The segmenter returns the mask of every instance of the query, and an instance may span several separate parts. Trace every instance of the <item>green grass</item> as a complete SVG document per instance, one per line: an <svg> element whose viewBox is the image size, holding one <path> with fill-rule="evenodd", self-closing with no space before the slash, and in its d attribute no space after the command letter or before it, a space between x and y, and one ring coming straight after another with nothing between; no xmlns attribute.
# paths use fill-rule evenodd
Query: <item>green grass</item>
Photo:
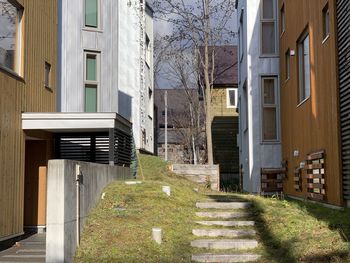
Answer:
<svg viewBox="0 0 350 263"><path fill-rule="evenodd" d="M191 249L189 245L194 238L191 233L193 228L199 228L194 224L196 208L194 202L208 198L204 194L214 194L202 187L198 193L192 190L198 186L167 171L167 163L155 157L141 156L141 161L145 180L143 184L130 186L126 185L122 182L114 182L105 189L106 195L92 212L87 221L82 237L81 245L76 254L75 262L144 262L148 263L157 262L190 262L191 254L197 252L208 252L201 249ZM238 198L249 200L253 203L253 214L251 219L255 220L260 246L252 252L263 254L262 262L350 262L349 254L350 246L348 242L344 242L342 238L350 237L350 210L339 211L326 208L319 205L288 200L282 201L271 198L265 198L249 195L232 194L225 197L220 194L211 196L211 199ZM155 226L163 229L164 237L162 246L155 244L151 238L151 230ZM167 197L161 190L163 185L171 186L171 197Z"/></svg>

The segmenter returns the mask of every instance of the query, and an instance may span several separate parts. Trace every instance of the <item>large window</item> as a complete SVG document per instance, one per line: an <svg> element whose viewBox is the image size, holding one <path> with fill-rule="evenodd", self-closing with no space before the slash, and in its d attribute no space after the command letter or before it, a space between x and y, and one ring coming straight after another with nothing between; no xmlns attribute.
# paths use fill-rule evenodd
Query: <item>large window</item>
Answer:
<svg viewBox="0 0 350 263"><path fill-rule="evenodd" d="M261 21L261 54L264 55L275 55L276 53L276 19L275 4L275 0L262 0Z"/></svg>
<svg viewBox="0 0 350 263"><path fill-rule="evenodd" d="M299 88L299 103L303 102L305 100L310 97L310 91L311 93L310 85L311 87L310 78L310 49L309 34L308 33L304 34L303 34L302 38L298 41L298 66Z"/></svg>
<svg viewBox="0 0 350 263"><path fill-rule="evenodd" d="M85 97L85 112L97 112L98 108L98 98L99 76L99 53L85 52L85 81L84 85Z"/></svg>
<svg viewBox="0 0 350 263"><path fill-rule="evenodd" d="M265 142L278 141L277 130L277 102L278 104L277 97L277 77L262 77L262 93L261 91L262 97L262 125L263 141Z"/></svg>
<svg viewBox="0 0 350 263"><path fill-rule="evenodd" d="M85 0L85 26L87 27L98 28L99 26L99 0Z"/></svg>
<svg viewBox="0 0 350 263"><path fill-rule="evenodd" d="M22 63L21 59L22 55L22 16L23 10L18 5L14 5L12 1L4 0L0 0L0 66L11 71L15 72L19 75L22 75Z"/></svg>
<svg viewBox="0 0 350 263"><path fill-rule="evenodd" d="M227 89L227 97L226 95L227 99L226 99L227 101L227 108L236 108L237 106L237 89L232 88L228 88L230 89Z"/></svg>

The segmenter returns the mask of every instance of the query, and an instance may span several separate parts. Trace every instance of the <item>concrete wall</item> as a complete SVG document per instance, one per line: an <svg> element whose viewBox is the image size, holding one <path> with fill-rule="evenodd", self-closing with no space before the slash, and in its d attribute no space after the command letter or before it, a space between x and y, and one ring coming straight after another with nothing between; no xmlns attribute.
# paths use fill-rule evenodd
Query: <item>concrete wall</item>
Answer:
<svg viewBox="0 0 350 263"><path fill-rule="evenodd" d="M207 184L207 181L209 177L210 182L210 186L212 190L219 191L220 189L220 174L219 165L201 165L173 164L171 168L172 172L173 172L178 175L183 176L188 179L196 183L203 185Z"/></svg>
<svg viewBox="0 0 350 263"><path fill-rule="evenodd" d="M122 180L131 178L131 173L130 168L89 163L66 160L50 160L48 166L47 189L47 224L46 247L46 262L72 262L77 244L76 226L77 220L77 213L76 204L77 200L76 183L76 165L80 165L81 176L80 193L80 231L82 231L86 218L99 199L102 191L106 185L115 180Z"/></svg>
<svg viewBox="0 0 350 263"><path fill-rule="evenodd" d="M252 192L258 192L260 187L260 168L277 167L281 167L281 145L280 141L269 143L262 142L262 131L261 76L275 76L279 77L279 66L278 43L279 36L278 23L278 19L276 25L276 55L270 56L261 56L260 51L260 40L261 36L260 25L260 13L261 0L239 0L238 5L238 25L242 15L243 19L243 29L239 28L243 39L243 47L238 47L243 49L243 56L239 58L239 87L240 109L240 129L239 133L240 157L240 163L243 167L243 187L245 191ZM278 137L281 138L280 133L280 121L278 121ZM274 0L276 9L276 16L278 17L277 2L278 1ZM243 87L246 84L247 91L247 98L246 98ZM279 109L276 117L279 119ZM279 93L275 95L279 100ZM247 127L243 124L247 122Z"/></svg>

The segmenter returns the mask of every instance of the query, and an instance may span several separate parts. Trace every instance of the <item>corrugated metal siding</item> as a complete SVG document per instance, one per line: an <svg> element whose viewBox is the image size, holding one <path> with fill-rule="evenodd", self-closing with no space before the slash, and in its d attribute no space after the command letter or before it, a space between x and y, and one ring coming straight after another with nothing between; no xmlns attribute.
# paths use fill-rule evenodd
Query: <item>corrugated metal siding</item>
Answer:
<svg viewBox="0 0 350 263"><path fill-rule="evenodd" d="M350 4L349 0L337 0L337 20L338 42L339 70L339 81L340 103L341 132L342 142L342 157L344 198L350 201L350 66Z"/></svg>

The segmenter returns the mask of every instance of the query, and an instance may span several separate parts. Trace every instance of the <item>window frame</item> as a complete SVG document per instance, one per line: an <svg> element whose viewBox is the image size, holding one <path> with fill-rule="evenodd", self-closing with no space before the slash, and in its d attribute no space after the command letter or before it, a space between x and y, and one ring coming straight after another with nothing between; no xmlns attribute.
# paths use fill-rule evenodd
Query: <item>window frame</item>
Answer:
<svg viewBox="0 0 350 263"><path fill-rule="evenodd" d="M83 95L84 106L83 111L86 112L86 86L88 85L92 86L96 86L96 112L99 112L99 107L100 105L99 100L100 80L100 64L101 66L100 57L101 53L97 51L94 51L84 50L84 79L83 77L84 83L83 88L84 88L83 92L84 96ZM95 81L89 80L87 80L87 60L88 56L95 56L96 58L96 79Z"/></svg>
<svg viewBox="0 0 350 263"><path fill-rule="evenodd" d="M88 0L84 0L84 11L83 24L83 28L84 30L93 31L101 31L102 29L102 25L101 27L102 22L101 15L101 2L100 0L96 0L97 2L97 25L96 27L87 25L86 22L86 1Z"/></svg>
<svg viewBox="0 0 350 263"><path fill-rule="evenodd" d="M238 89L236 88L227 88L226 91L226 107L230 109L235 108L237 108L238 100ZM235 94L235 101L234 105L231 105L230 102L230 96L229 98L230 91L233 91Z"/></svg>
<svg viewBox="0 0 350 263"><path fill-rule="evenodd" d="M244 37L244 9L241 10L240 21L240 25L238 35L239 33L239 61L242 62L244 55L244 42L245 44Z"/></svg>
<svg viewBox="0 0 350 263"><path fill-rule="evenodd" d="M280 36L281 38L284 34L286 30L286 18L285 7L285 3L283 3L281 8L280 11L280 22L281 20L280 29Z"/></svg>
<svg viewBox="0 0 350 263"><path fill-rule="evenodd" d="M263 57L274 57L278 56L277 51L278 53L277 28L276 0L272 0L273 6L273 18L264 18L263 13L264 5L264 1L266 0L261 0L260 9L260 56ZM273 23L274 33L274 52L272 53L263 53L263 24L266 23Z"/></svg>
<svg viewBox="0 0 350 263"><path fill-rule="evenodd" d="M261 130L261 143L264 144L272 144L279 143L280 141L280 122L279 118L280 114L279 103L279 90L278 92L279 79L277 75L261 75L260 78L260 90L261 112ZM266 108L270 108L275 109L276 113L275 115L276 131L276 138L274 139L265 139L264 136L264 109ZM274 103L270 104L265 104L264 97L264 80L266 79L273 79L274 81Z"/></svg>
<svg viewBox="0 0 350 263"><path fill-rule="evenodd" d="M7 2L13 6L17 10L16 23L16 39L15 41L16 47L20 47L15 49L14 60L14 68L12 69L3 65L0 64L0 69L4 70L4 71L9 73L17 78L22 79L23 79L24 73L24 29L23 31L24 24L23 19L24 21L24 10L23 6L16 1L14 0L7 0Z"/></svg>
<svg viewBox="0 0 350 263"><path fill-rule="evenodd" d="M298 101L297 106L299 106L309 99L311 96L311 85L312 87L311 78L311 63L310 58L311 54L310 41L310 35L308 29L306 29L301 35L298 40L297 43L297 58L298 60L297 64L298 70L297 69L298 75L298 97L297 95ZM309 66L309 84L308 95L307 92L305 78L305 56L304 52L305 52L304 44L306 39L308 39L309 53L308 52ZM304 97L301 97L301 94L304 94Z"/></svg>
<svg viewBox="0 0 350 263"><path fill-rule="evenodd" d="M322 11L322 43L326 42L326 41L330 36L330 28L331 30L330 23L330 16L329 3L327 2L323 8Z"/></svg>
<svg viewBox="0 0 350 263"><path fill-rule="evenodd" d="M245 104L244 107L244 116L245 116L242 127L243 128L243 132L246 133L248 130L249 126L248 122L249 116L248 107L248 93L247 80L245 80L243 85L242 87L244 99L243 100ZM240 114L242 114L241 112Z"/></svg>
<svg viewBox="0 0 350 263"><path fill-rule="evenodd" d="M45 64L45 69L44 84L45 88L50 89L54 88L52 86L52 65L46 61L45 60L44 66ZM47 73L47 68L49 69Z"/></svg>
<svg viewBox="0 0 350 263"><path fill-rule="evenodd" d="M285 79L286 83L290 78L291 68L291 62L290 64L291 60L290 50L289 47L285 53Z"/></svg>

